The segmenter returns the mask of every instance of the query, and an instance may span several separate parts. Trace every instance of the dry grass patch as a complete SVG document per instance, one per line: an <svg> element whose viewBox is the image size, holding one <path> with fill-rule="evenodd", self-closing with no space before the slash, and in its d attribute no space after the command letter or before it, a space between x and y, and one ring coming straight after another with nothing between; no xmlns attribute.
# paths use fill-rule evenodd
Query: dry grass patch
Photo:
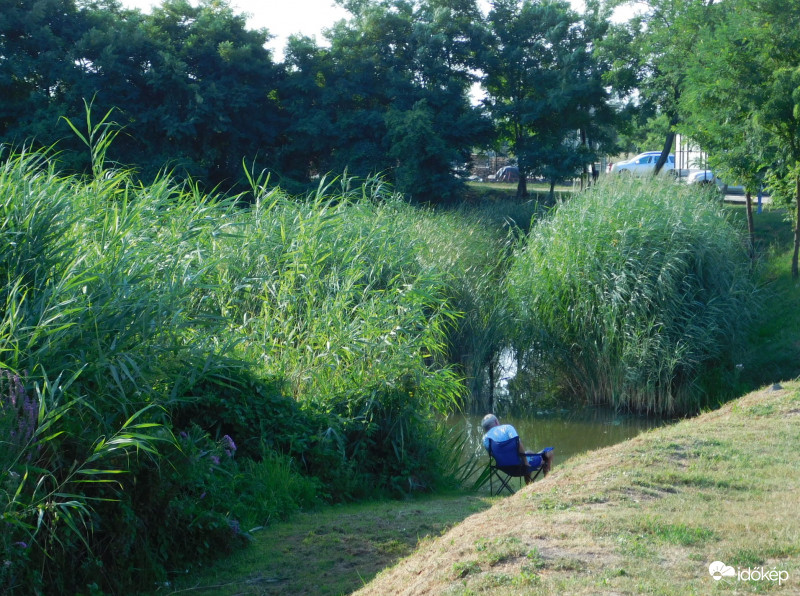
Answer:
<svg viewBox="0 0 800 596"><path fill-rule="evenodd" d="M800 465L800 386L793 382L782 388L754 392L715 411L643 434L627 442L573 459L543 480L471 517L376 578L357 594L675 594L775 592L800 593L800 523L796 515L800 501L800 481L796 472ZM772 581L713 580L707 569L712 561L721 561L736 568L785 569L790 578L779 586Z"/></svg>

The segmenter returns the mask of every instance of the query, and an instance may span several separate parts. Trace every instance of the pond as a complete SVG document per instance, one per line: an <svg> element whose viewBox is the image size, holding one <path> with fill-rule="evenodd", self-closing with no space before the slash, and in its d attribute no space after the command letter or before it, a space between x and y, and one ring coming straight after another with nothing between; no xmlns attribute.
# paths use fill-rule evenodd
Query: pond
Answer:
<svg viewBox="0 0 800 596"><path fill-rule="evenodd" d="M619 412L609 407L581 405L538 410L525 406L526 398L509 389L509 381L516 377L519 369L513 350L508 348L501 351L493 379L494 386L490 403L494 403L501 425L507 423L514 426L528 451L538 451L546 447L553 447L556 467L579 454L620 443L650 429L669 424L670 420L657 417L648 417ZM480 425L483 414L454 414L449 417L448 422L451 429L463 432L466 438L464 461L472 455L477 458L478 471L483 470L488 457L482 445L483 431ZM546 403L560 403L556 400Z"/></svg>
<svg viewBox="0 0 800 596"><path fill-rule="evenodd" d="M585 407L578 410L543 411L524 415L510 415L499 416L500 422L513 425L517 430L523 443L529 451L537 451L545 447L553 447L555 451L555 466L559 465L580 453L601 448L622 442L652 428L663 426L669 422L662 419L641 417L618 413L610 409L591 407ZM480 426L482 415L460 414L449 417L450 428L463 431L467 437L466 451L477 456L481 468L488 459L482 445L483 432Z"/></svg>

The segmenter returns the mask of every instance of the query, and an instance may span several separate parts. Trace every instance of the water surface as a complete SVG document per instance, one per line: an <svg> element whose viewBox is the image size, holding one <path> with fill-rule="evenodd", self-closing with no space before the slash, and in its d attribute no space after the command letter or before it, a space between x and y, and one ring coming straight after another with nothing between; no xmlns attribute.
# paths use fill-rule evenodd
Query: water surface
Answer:
<svg viewBox="0 0 800 596"><path fill-rule="evenodd" d="M530 451L537 451L546 447L555 448L556 466L581 453L620 443L645 431L666 424L664 420L622 414L603 408L587 407L576 411L560 410L556 412L541 412L525 415L499 416L500 422L511 424L515 427L525 447ZM469 453L478 456L481 463L488 459L482 445L483 432L480 426L481 415L470 415L458 414L450 417L449 421L452 427L464 431L468 438L466 449Z"/></svg>

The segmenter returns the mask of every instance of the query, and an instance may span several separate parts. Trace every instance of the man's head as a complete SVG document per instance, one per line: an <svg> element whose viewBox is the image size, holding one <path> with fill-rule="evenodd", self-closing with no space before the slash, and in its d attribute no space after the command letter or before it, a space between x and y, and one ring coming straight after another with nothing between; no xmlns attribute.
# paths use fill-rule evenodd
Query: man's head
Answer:
<svg viewBox="0 0 800 596"><path fill-rule="evenodd" d="M488 414L481 420L481 425L484 431L485 432L494 427L499 425L499 421L497 417L493 414Z"/></svg>

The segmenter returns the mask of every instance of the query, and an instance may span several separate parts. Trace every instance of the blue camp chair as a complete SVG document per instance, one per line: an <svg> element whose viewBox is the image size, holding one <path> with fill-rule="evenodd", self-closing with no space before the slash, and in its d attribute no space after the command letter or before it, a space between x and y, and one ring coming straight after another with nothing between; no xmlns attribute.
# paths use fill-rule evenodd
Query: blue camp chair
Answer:
<svg viewBox="0 0 800 596"><path fill-rule="evenodd" d="M510 485L512 478L519 478L519 483L521 488L523 479L527 474L531 474L531 481L535 480L544 469L545 462L544 454L553 451L553 447L548 447L537 453L526 453L527 465L523 463L519 451L519 437L498 442L488 438L489 446L488 451L490 459L489 466L490 495L499 495L503 490L507 490L510 494L514 494L514 490ZM493 485L495 477L499 483L498 493L494 492Z"/></svg>

